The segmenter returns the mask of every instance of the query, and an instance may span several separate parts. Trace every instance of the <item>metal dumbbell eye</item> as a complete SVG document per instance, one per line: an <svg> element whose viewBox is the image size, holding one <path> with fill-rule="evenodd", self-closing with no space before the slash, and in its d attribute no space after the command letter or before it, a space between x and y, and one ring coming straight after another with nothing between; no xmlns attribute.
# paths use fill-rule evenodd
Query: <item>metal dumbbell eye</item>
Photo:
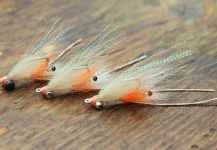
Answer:
<svg viewBox="0 0 217 150"><path fill-rule="evenodd" d="M50 99L50 98L54 97L54 94L52 92L48 92L45 94L46 98Z"/></svg>
<svg viewBox="0 0 217 150"><path fill-rule="evenodd" d="M6 82L4 86L5 90L8 91L13 91L15 88L16 86L14 82L15 81L10 80L6 81Z"/></svg>
<svg viewBox="0 0 217 150"><path fill-rule="evenodd" d="M96 102L96 105L94 106L96 110L101 110L105 107L103 107L103 103L99 102Z"/></svg>

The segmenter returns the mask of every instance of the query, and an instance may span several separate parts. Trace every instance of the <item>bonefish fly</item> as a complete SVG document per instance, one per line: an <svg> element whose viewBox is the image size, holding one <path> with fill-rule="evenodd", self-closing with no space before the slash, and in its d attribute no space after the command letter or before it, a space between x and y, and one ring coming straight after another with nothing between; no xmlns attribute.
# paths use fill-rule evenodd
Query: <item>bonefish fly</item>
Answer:
<svg viewBox="0 0 217 150"><path fill-rule="evenodd" d="M60 20L58 18L48 31L39 41L39 42L24 54L21 58L8 74L0 79L0 83L1 83L3 88L8 91L11 91L15 89L15 87L19 87L38 80L49 80L56 68L54 65L59 59L80 42L81 42L81 39L75 40L76 39L71 37L75 36L73 34L74 26L70 26L63 29L62 28L60 24Z"/></svg>
<svg viewBox="0 0 217 150"><path fill-rule="evenodd" d="M195 68L195 62L201 61L193 51L189 50L178 50L173 52L171 51L164 51L152 56L148 57L143 65L137 66L133 66L122 73L111 82L104 87L97 95L89 99L85 99L85 103L93 106L100 111L105 106L117 104L122 103L136 103L155 106L188 106L206 104L217 100L216 91L216 86L212 83L214 83L215 75L212 79L211 77L207 78L205 73L204 75L199 71L208 72L212 71L211 67L217 64L217 63L211 63L207 65L197 66ZM161 59L157 58L166 52L166 58L165 56ZM197 97L197 101L192 101L195 100L191 97ZM186 84L190 82L190 83L187 88Z"/></svg>
<svg viewBox="0 0 217 150"><path fill-rule="evenodd" d="M95 75L100 72L107 72L110 65L111 61L107 61L110 56L115 52L117 47L126 39L124 33L116 33L118 27L109 24L91 41L86 45L82 47L76 55L72 57L70 61L54 76L47 86L40 88L36 89L36 92L44 94L48 98L52 98L53 96L57 96L69 93L94 91L100 89L100 85L95 85L94 81L99 79ZM114 72L134 63L138 62L147 56L143 56L133 60L127 63L120 66L115 67L109 71Z"/></svg>

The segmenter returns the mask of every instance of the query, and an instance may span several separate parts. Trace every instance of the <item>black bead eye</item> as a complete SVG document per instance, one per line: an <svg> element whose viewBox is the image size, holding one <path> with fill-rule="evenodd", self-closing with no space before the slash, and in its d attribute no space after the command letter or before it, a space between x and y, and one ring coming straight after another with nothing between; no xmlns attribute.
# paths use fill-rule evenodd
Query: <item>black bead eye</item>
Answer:
<svg viewBox="0 0 217 150"><path fill-rule="evenodd" d="M93 76L93 81L97 81L98 77L97 79L97 76Z"/></svg>
<svg viewBox="0 0 217 150"><path fill-rule="evenodd" d="M56 71L56 67L54 66L52 66L51 69L53 72Z"/></svg>
<svg viewBox="0 0 217 150"><path fill-rule="evenodd" d="M15 85L14 81L10 80L6 81L5 87L4 85L5 90L9 91L13 91L15 89Z"/></svg>

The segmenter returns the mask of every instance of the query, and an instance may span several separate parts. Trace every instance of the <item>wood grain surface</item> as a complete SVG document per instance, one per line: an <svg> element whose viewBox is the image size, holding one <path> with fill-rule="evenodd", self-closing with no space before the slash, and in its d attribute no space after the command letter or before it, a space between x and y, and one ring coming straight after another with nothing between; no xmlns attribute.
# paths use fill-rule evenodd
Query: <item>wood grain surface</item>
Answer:
<svg viewBox="0 0 217 150"><path fill-rule="evenodd" d="M33 91L38 85L32 85L9 93L1 92L0 99L0 149L6 150L23 149L113 149L170 150L185 149L199 150L197 149L212 150L217 149L217 107L150 107L133 104L120 105L111 107L102 111L97 111L92 108L85 105L83 101L86 97L90 97L94 93L69 95L49 101L38 95ZM88 39L99 32L99 27L113 21L121 27L126 33L128 37L125 47L129 49L129 53L123 58L123 60L130 56L155 49L164 48L171 45L181 37L187 37L193 34L199 42L197 49L204 58L203 61L211 60L215 61L217 57L215 51L217 48L217 9L217 0L107 0L0 0L0 75L2 76L7 73L16 62L25 49L31 47L33 42L45 32L48 28L58 17L63 19L66 24L76 24L84 30L78 35L84 39ZM213 51L207 55L206 51Z"/></svg>

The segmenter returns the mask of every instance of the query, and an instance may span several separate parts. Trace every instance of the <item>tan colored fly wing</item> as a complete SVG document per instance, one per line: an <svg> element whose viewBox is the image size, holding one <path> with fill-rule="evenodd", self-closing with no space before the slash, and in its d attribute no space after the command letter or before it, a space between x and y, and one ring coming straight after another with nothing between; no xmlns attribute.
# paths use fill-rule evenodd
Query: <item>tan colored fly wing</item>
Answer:
<svg viewBox="0 0 217 150"><path fill-rule="evenodd" d="M90 80L95 71L95 69L93 68L88 68L87 66L83 66L83 67L74 68L70 68L66 70L62 71L63 69L55 75L49 83L48 82L47 89L48 91L52 91L55 95L58 95L70 93L77 92L77 91L82 92L88 91L92 89L91 87Z"/></svg>
<svg viewBox="0 0 217 150"><path fill-rule="evenodd" d="M94 90L94 88L91 84L91 80L96 71L95 67L86 67L81 69L80 69L76 75L74 77L72 83L72 90L75 91L82 92L86 92Z"/></svg>
<svg viewBox="0 0 217 150"><path fill-rule="evenodd" d="M119 100L120 98L129 94L140 89L140 85L141 85L140 81L135 79L131 79L133 80L125 80L118 82L110 84L100 91L99 95L98 96L98 100L101 101L110 101Z"/></svg>
<svg viewBox="0 0 217 150"><path fill-rule="evenodd" d="M39 59L41 60L29 61L23 61L17 64L8 75L8 78L12 80L18 81L23 80L35 80L39 79L42 80L46 80L46 69L48 62L46 59Z"/></svg>

